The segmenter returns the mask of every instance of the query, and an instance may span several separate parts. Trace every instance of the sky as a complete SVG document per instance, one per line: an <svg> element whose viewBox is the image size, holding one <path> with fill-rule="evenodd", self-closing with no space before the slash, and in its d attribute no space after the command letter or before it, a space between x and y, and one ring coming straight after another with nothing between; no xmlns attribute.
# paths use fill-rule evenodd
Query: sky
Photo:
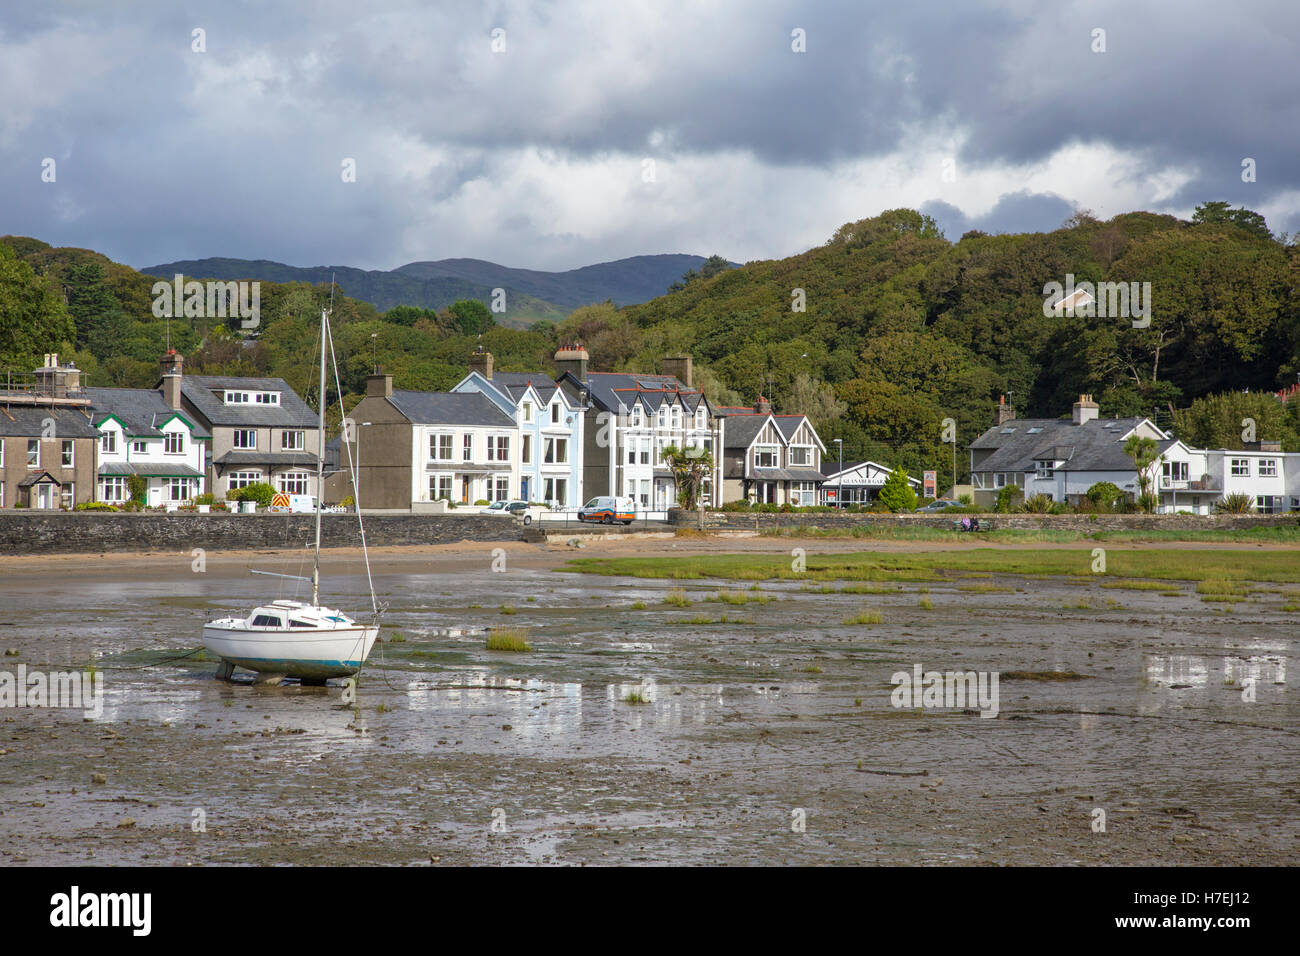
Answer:
<svg viewBox="0 0 1300 956"><path fill-rule="evenodd" d="M0 12L0 231L90 249L135 267L212 256L387 270L411 261L471 256L515 267L559 270L646 253L718 254L738 262L789 256L824 242L842 224L905 205L933 216L953 242L968 228L1000 233L1055 229L1079 207L1103 218L1138 209L1189 217L1198 203L1217 199L1261 211L1275 233L1300 231L1300 3L1290 0L1144 2L991 0L785 2L781 0L372 2L138 0L129 4L60 0L23 5L5 0Z"/></svg>

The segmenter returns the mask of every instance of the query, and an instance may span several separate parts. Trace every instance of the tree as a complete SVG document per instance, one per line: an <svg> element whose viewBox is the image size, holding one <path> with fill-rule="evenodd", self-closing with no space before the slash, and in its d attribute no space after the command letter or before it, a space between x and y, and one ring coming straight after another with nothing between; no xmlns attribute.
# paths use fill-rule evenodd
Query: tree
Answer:
<svg viewBox="0 0 1300 956"><path fill-rule="evenodd" d="M1138 506L1148 513L1154 510L1155 497L1150 491L1152 480L1151 468L1158 456L1156 442L1152 438L1133 434L1124 442L1123 451L1133 460L1136 469L1140 492L1138 500Z"/></svg>
<svg viewBox="0 0 1300 956"><path fill-rule="evenodd" d="M1009 513L1018 509L1024 501L1024 491L1019 485L1009 484L1004 486L997 492L995 507L996 513Z"/></svg>
<svg viewBox="0 0 1300 956"><path fill-rule="evenodd" d="M1103 481L1094 484L1086 491L1085 496L1096 511L1109 512L1116 509L1124 494L1121 489L1111 482Z"/></svg>
<svg viewBox="0 0 1300 956"><path fill-rule="evenodd" d="M1300 411L1300 404L1282 404L1269 392L1244 393L1237 391L1204 396L1193 401L1190 406L1175 412L1173 428L1180 440L1192 447L1220 449L1241 449L1245 442L1263 439L1282 441L1283 451L1300 451L1300 434L1297 430L1296 413Z"/></svg>
<svg viewBox="0 0 1300 956"><path fill-rule="evenodd" d="M1195 210L1191 221L1196 224L1226 224L1238 227L1258 238L1269 239L1273 237L1267 226L1265 216L1241 206L1233 210L1226 201L1213 201L1200 204Z"/></svg>
<svg viewBox="0 0 1300 956"><path fill-rule="evenodd" d="M720 255L714 254L704 261L698 269L690 269L679 279L674 281L668 288L669 293L681 291L692 282L698 279L708 279L731 268L731 264Z"/></svg>
<svg viewBox="0 0 1300 956"><path fill-rule="evenodd" d="M820 431L843 416L849 406L837 398L833 389L804 370L796 375L790 391L789 406L783 411L794 414L805 414L812 422L814 427Z"/></svg>
<svg viewBox="0 0 1300 956"><path fill-rule="evenodd" d="M667 463L676 481L677 499L681 507L689 511L695 509L702 492L704 482L712 472L714 464L713 456L706 449L695 447L679 448L675 445L669 445L662 451L662 457Z"/></svg>
<svg viewBox="0 0 1300 956"><path fill-rule="evenodd" d="M914 511L917 505L917 497L909 482L907 473L900 468L895 468L887 478L878 495L879 501L892 511Z"/></svg>
<svg viewBox="0 0 1300 956"><path fill-rule="evenodd" d="M483 302L476 300L458 300L447 308L455 327L462 333L468 335L475 335L487 332L496 324L491 312Z"/></svg>
<svg viewBox="0 0 1300 956"><path fill-rule="evenodd" d="M31 266L18 258L9 246L0 243L0 367L26 372L38 366L42 354L66 347L69 352L76 333L74 324L58 295L44 278L37 276Z"/></svg>

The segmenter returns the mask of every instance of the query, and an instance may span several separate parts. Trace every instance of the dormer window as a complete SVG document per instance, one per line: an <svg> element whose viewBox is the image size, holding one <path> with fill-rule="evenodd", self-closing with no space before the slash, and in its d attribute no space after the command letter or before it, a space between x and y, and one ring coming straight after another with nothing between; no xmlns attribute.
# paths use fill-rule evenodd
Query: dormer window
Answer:
<svg viewBox="0 0 1300 956"><path fill-rule="evenodd" d="M630 415L630 427L640 427L642 424L642 410L641 405L637 404L632 407Z"/></svg>
<svg viewBox="0 0 1300 956"><path fill-rule="evenodd" d="M524 402L522 406L523 412L523 419L525 423L531 423L533 420L533 404L530 402Z"/></svg>
<svg viewBox="0 0 1300 956"><path fill-rule="evenodd" d="M256 402L260 404L278 406L280 403L280 393L276 392L260 392L256 394Z"/></svg>
<svg viewBox="0 0 1300 956"><path fill-rule="evenodd" d="M224 393L224 401L226 405L231 405L246 404L250 402L250 393L243 391L226 390Z"/></svg>
<svg viewBox="0 0 1300 956"><path fill-rule="evenodd" d="M1054 477L1054 462L1051 460L1041 460L1035 462L1036 470L1036 477L1041 479Z"/></svg>
<svg viewBox="0 0 1300 956"><path fill-rule="evenodd" d="M561 407L559 401L550 405L551 415L551 424L559 424L561 420Z"/></svg>

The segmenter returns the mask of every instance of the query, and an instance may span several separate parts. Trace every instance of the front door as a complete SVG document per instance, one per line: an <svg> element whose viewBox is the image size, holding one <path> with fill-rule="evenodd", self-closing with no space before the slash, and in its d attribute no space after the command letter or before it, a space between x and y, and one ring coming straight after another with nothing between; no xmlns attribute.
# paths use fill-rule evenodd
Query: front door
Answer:
<svg viewBox="0 0 1300 956"><path fill-rule="evenodd" d="M520 499L524 501L531 501L530 493L530 479L526 477L521 479L520 492Z"/></svg>
<svg viewBox="0 0 1300 956"><path fill-rule="evenodd" d="M468 503L470 500L470 495L471 479L468 477L462 477L462 503Z"/></svg>
<svg viewBox="0 0 1300 956"><path fill-rule="evenodd" d="M37 499L36 508L41 509L48 509L52 507L52 486L43 483L36 485Z"/></svg>

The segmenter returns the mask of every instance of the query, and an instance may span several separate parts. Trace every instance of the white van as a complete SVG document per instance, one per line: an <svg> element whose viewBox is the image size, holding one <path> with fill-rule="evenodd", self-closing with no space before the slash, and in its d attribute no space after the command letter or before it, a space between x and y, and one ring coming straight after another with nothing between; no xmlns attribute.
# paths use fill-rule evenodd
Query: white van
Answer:
<svg viewBox="0 0 1300 956"><path fill-rule="evenodd" d="M309 513L314 514L316 510L316 497L311 495L284 494L279 492L274 498L270 508L270 512L281 513Z"/></svg>
<svg viewBox="0 0 1300 956"><path fill-rule="evenodd" d="M632 498L624 497L601 496L592 499L578 511L579 521L593 521L611 524L619 521L629 526L635 519L635 504Z"/></svg>

